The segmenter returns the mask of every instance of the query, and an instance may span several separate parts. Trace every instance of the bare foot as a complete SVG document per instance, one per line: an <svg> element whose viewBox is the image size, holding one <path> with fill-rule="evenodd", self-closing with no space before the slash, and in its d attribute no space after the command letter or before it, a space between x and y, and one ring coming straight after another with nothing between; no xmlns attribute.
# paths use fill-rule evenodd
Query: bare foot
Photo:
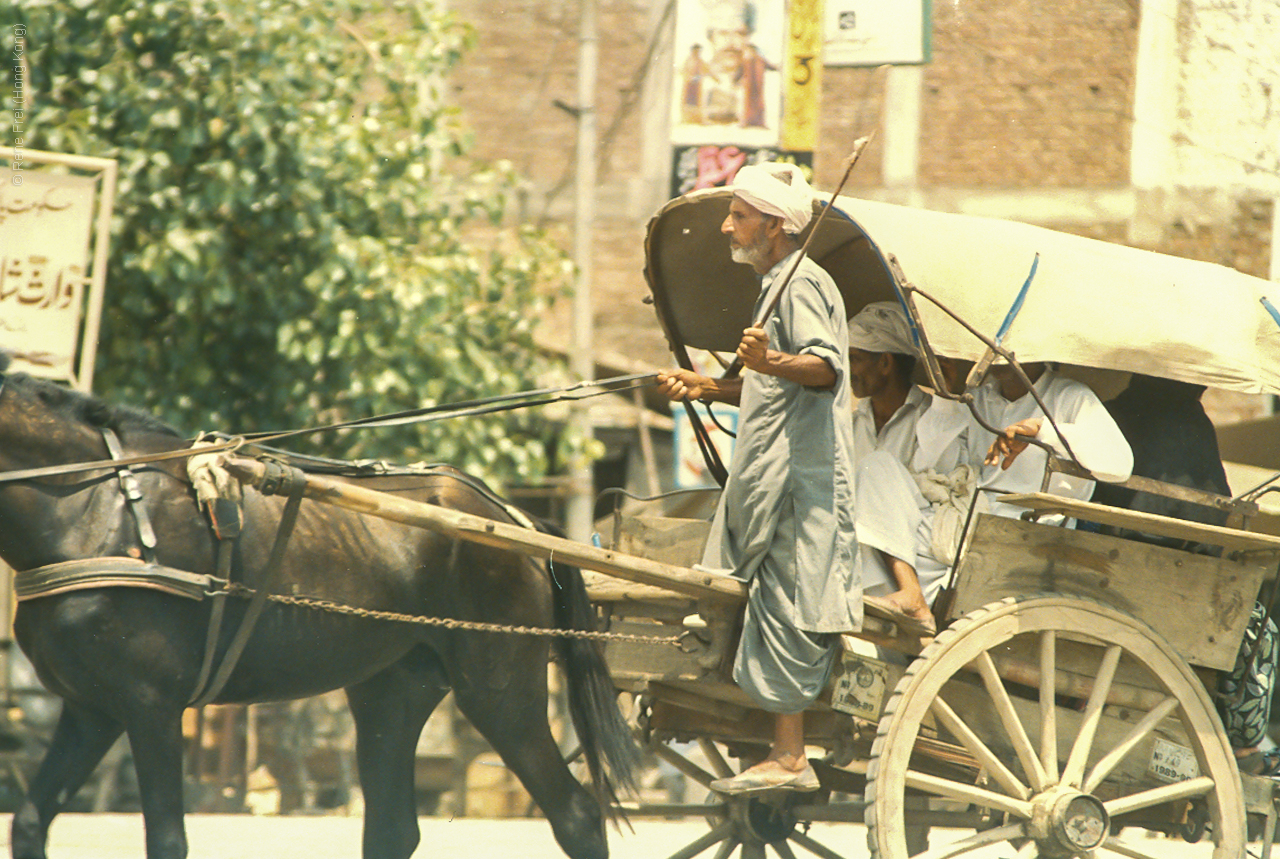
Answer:
<svg viewBox="0 0 1280 859"><path fill-rule="evenodd" d="M900 590L887 595L884 599L898 611L930 629L934 628L935 624L931 609L925 601L920 591Z"/></svg>

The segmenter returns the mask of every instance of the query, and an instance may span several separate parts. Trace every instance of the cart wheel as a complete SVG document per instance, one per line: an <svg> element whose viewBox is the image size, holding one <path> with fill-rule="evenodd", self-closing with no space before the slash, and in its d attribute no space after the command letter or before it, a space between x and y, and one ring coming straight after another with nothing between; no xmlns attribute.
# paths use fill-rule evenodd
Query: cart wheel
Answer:
<svg viewBox="0 0 1280 859"><path fill-rule="evenodd" d="M1004 844L1020 857L1118 857L1153 859L1167 852L1157 841L1114 835L1122 826L1180 835L1204 821L1207 836L1195 855L1210 859L1237 859L1245 855L1245 814L1239 778L1222 726L1203 684L1161 636L1125 612L1085 599L1056 595L1005 599L969 613L942 632L910 666L886 707L869 760L867 798L868 841L876 859L905 859L908 855L906 797L928 796L935 807L950 807L955 824L976 832L922 854L929 859L978 855L991 845ZM977 820L1003 820L985 831Z"/></svg>

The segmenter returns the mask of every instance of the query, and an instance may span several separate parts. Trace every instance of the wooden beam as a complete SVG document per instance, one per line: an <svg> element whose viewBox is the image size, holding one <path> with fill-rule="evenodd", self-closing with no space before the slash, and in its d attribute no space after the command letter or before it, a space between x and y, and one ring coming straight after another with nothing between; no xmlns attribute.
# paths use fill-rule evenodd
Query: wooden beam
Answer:
<svg viewBox="0 0 1280 859"><path fill-rule="evenodd" d="M996 500L1005 503L1022 506L1041 514L1059 514L1100 524L1121 527L1151 534L1217 545L1231 551L1280 551L1280 537L1184 520L1067 498L1045 493L999 495Z"/></svg>
<svg viewBox="0 0 1280 859"><path fill-rule="evenodd" d="M307 498L432 531L460 539L544 559L550 558L641 584L650 585L701 599L740 602L746 599L746 585L729 576L683 568L615 552L559 537L434 505L413 501L323 476L307 475L305 494ZM257 485L265 475L266 465L256 460L232 456L226 463L229 472L242 481Z"/></svg>

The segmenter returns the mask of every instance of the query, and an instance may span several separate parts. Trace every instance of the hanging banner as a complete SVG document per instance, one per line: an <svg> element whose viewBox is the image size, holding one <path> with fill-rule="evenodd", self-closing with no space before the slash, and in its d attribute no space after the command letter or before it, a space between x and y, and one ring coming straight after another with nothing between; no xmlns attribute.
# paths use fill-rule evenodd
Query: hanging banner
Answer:
<svg viewBox="0 0 1280 859"><path fill-rule="evenodd" d="M930 0L825 0L825 64L829 66L878 66L884 64L921 64L929 60L929 24L931 17Z"/></svg>
<svg viewBox="0 0 1280 859"><path fill-rule="evenodd" d="M816 149L820 119L823 55L823 0L790 0L788 15L788 36L786 47L781 145L786 150L812 152Z"/></svg>
<svg viewBox="0 0 1280 859"><path fill-rule="evenodd" d="M671 129L672 154L671 195L676 196L693 190L728 184L743 165L768 161L789 161L801 166L811 176L818 121L822 40L822 0L794 0L790 3L756 3L750 0L678 0L675 33L676 56Z"/></svg>

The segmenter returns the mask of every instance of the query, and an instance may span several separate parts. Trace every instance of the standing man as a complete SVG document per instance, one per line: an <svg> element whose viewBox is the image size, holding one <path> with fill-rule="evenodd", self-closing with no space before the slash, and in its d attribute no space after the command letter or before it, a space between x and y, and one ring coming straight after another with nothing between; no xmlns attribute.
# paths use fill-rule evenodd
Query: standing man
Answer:
<svg viewBox="0 0 1280 859"><path fill-rule="evenodd" d="M673 400L699 399L739 405L738 438L702 565L723 570L749 583L749 595L733 678L762 708L775 714L774 744L766 759L731 779L717 780L711 788L732 795L773 789L816 790L819 782L804 753L803 712L825 687L839 645L836 633L859 630L862 622L861 586L852 516L854 492L846 314L841 296L830 276L807 257L786 281L800 251L797 237L812 215L812 192L797 167L788 163L744 166L735 179L729 213L720 230L728 235L733 260L751 266L763 279L752 318L757 320L777 293L781 296L775 312L758 328L746 328L736 354L746 369L739 379L714 379L683 369L659 375L662 390Z"/></svg>

